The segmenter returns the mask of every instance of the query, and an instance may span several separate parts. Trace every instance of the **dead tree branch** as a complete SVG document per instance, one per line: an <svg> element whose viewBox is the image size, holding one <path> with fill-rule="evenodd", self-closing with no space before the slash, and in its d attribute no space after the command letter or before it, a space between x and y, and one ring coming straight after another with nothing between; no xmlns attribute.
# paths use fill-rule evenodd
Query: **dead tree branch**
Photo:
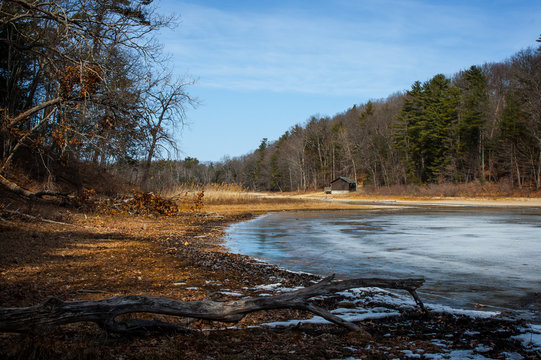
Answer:
<svg viewBox="0 0 541 360"><path fill-rule="evenodd" d="M339 291L366 286L405 290L416 295L415 290L423 284L424 279L387 279L375 278L334 281L332 275L311 286L294 291L271 296L262 296L223 302L219 302L208 299L197 301L180 301L163 298L144 296L124 296L98 300L76 301L64 302L54 297L39 305L21 308L0 308L0 332L37 332L50 329L60 325L88 321L96 323L110 333L130 333L144 331L151 329L181 329L179 326L166 322L137 320L126 322L119 322L115 320L117 316L130 313L151 313L225 322L238 322L248 314L256 311L287 308L307 310L336 324L368 335L361 327L334 315L328 311L310 304L308 300L312 297L334 295ZM422 301L416 296L416 301L423 310Z"/></svg>
<svg viewBox="0 0 541 360"><path fill-rule="evenodd" d="M18 195L32 199L41 199L45 196L60 197L64 199L68 199L68 194L57 192L44 190L44 191L35 192L25 189L13 182L5 178L4 176L0 175L0 186L7 190L12 192Z"/></svg>

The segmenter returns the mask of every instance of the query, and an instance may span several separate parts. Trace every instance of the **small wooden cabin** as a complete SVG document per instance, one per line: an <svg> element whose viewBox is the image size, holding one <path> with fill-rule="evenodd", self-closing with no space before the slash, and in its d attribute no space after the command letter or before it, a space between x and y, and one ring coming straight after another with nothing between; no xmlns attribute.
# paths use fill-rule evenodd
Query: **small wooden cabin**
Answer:
<svg viewBox="0 0 541 360"><path fill-rule="evenodd" d="M331 191L332 193L343 192L355 192L357 189L357 185L356 181L348 177L339 177L331 182Z"/></svg>

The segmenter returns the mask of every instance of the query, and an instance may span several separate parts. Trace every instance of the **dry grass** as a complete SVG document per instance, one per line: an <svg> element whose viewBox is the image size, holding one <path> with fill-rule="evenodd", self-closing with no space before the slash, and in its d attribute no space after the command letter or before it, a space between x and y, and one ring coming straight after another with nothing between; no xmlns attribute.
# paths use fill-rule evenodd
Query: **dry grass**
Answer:
<svg viewBox="0 0 541 360"><path fill-rule="evenodd" d="M162 195L182 201L192 198L200 191L204 191L204 211L224 212L269 211L313 209L333 209L358 208L358 205L332 203L325 200L340 199L364 199L368 197L372 200L400 199L411 200L474 198L481 199L521 198L536 198L541 197L541 192L533 189L515 189L509 181L502 181L498 183L489 183L472 182L465 184L449 184L451 183L424 185L398 185L379 187L367 186L359 188L359 192L348 194L327 196L320 192L260 193L252 192L238 185L222 184L212 184L205 186L184 186L162 193Z"/></svg>
<svg viewBox="0 0 541 360"><path fill-rule="evenodd" d="M162 196L173 199L179 202L186 202L186 200L192 198L203 190L204 194L203 200L205 204L234 204L251 203L258 200L258 195L250 192L238 185L222 184L210 184L205 186L197 185L184 184L176 188L161 192Z"/></svg>
<svg viewBox="0 0 541 360"><path fill-rule="evenodd" d="M163 195L171 198L180 203L184 203L188 202L203 190L204 195L202 199L203 203L203 210L208 211L222 213L238 213L289 210L302 209L323 209L337 206L320 201L297 198L293 196L295 194L272 194L251 192L237 185L219 184L211 184L206 186L183 186L175 190L163 193Z"/></svg>
<svg viewBox="0 0 541 360"><path fill-rule="evenodd" d="M374 208L374 206L368 205L347 204L335 202L330 202L317 200L299 199L270 198L266 199L258 199L257 202L238 204L211 204L205 205L205 211L214 212L222 214L240 214L248 212L255 214L276 211L312 210L333 210L356 209L363 209Z"/></svg>
<svg viewBox="0 0 541 360"><path fill-rule="evenodd" d="M371 186L361 187L358 194L368 196L397 196L405 198L420 198L443 197L451 198L456 197L492 198L513 197L541 197L541 192L531 188L515 189L509 181L502 181L497 183L485 182L473 182L461 184L453 184L449 183L424 185L398 185L377 187Z"/></svg>
<svg viewBox="0 0 541 360"><path fill-rule="evenodd" d="M203 204L202 210L208 212L213 212L221 214L234 214L251 213L255 214L272 211L303 210L354 209L367 208L367 205L347 204L328 201L325 199L309 199L304 197L305 193L275 193L251 192L236 185L226 185L212 184L205 187L183 187L173 192L169 192L168 195L173 194L173 199L182 202L193 197L200 191L204 191Z"/></svg>

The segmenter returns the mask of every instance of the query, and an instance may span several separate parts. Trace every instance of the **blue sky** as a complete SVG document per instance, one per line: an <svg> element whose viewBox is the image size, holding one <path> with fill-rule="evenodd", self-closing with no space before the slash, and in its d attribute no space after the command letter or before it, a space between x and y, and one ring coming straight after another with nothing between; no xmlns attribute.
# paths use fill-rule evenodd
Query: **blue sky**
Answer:
<svg viewBox="0 0 541 360"><path fill-rule="evenodd" d="M312 115L330 116L372 99L384 98L396 92L408 90L415 80L424 81L439 73L451 75L472 65L504 60L519 50L536 45L535 41L541 33L541 0L482 1L370 0L287 1L283 0L225 1L216 0L186 1L160 0L159 13L179 15L179 25L175 29L162 31L159 37L171 59L175 75L197 79L196 84L188 88L188 92L199 99L200 105L195 109L187 109L187 125L177 137L182 151L180 157L195 157L202 161L217 161L226 156L239 156L256 149L263 137L273 141L295 124L303 123Z"/></svg>

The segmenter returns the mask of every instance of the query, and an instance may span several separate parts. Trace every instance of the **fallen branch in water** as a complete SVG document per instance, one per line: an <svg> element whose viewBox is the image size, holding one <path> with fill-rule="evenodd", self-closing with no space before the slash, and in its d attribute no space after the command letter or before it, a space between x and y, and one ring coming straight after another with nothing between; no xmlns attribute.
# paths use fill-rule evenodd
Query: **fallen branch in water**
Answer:
<svg viewBox="0 0 541 360"><path fill-rule="evenodd" d="M306 310L318 315L335 324L369 335L360 327L308 302L311 297L331 295L349 289L363 287L377 287L406 290L411 294L420 308L424 311L424 307L415 290L424 283L424 279L387 279L375 278L334 281L332 275L311 286L294 291L272 296L262 296L223 302L214 301L207 299L199 301L180 301L164 298L144 296L122 296L99 300L75 301L64 302L57 298L51 298L45 302L36 306L20 308L0 308L0 332L38 332L65 324L88 321L96 323L108 332L115 333L130 333L144 331L151 329L167 329L186 330L174 324L158 321L137 320L122 322L115 321L116 316L131 313L153 313L224 322L238 322L248 314L256 311L288 308Z"/></svg>

